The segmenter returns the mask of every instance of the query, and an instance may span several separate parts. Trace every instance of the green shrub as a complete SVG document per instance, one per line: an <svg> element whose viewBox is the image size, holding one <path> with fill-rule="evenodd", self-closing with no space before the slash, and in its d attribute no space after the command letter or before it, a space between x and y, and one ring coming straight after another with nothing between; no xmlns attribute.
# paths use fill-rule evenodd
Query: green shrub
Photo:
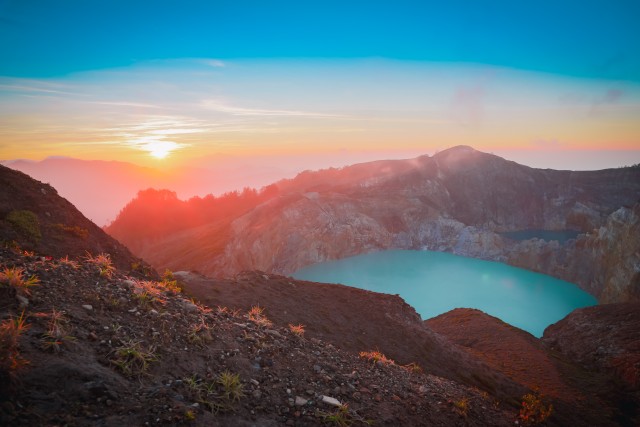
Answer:
<svg viewBox="0 0 640 427"><path fill-rule="evenodd" d="M6 220L13 226L14 230L18 232L36 243L41 240L42 236L37 215L33 212L28 210L13 210L7 215Z"/></svg>
<svg viewBox="0 0 640 427"><path fill-rule="evenodd" d="M70 226L60 223L56 223L51 226L57 231L83 239L88 238L90 232L86 229L78 226Z"/></svg>

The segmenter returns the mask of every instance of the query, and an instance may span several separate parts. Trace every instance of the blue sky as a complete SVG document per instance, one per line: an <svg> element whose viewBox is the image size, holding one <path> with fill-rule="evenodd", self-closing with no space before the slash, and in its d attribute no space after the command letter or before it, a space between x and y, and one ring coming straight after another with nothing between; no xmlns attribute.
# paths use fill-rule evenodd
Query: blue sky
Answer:
<svg viewBox="0 0 640 427"><path fill-rule="evenodd" d="M367 0L280 1L212 0L205 1L65 0L0 0L0 75L22 77L58 76L78 71L119 67L146 60L185 58L352 58L371 57L442 62L468 62L582 77L640 81L640 2L634 0L492 1L389 1Z"/></svg>
<svg viewBox="0 0 640 427"><path fill-rule="evenodd" d="M188 163L213 155L326 155L338 162L345 152L401 157L432 153L454 145L465 144L534 166L579 169L612 167L640 161L640 1L617 0L597 1L404 1L275 1L0 0L0 159L38 159L53 155L127 161L150 165Z"/></svg>

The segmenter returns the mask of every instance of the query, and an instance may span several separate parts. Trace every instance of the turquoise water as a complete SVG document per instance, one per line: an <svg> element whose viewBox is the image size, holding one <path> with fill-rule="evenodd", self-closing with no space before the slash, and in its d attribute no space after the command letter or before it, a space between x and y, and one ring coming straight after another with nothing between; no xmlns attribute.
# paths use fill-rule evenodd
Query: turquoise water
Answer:
<svg viewBox="0 0 640 427"><path fill-rule="evenodd" d="M561 230L557 231L547 230L523 230L519 231L499 233L503 236L511 239L520 241L523 240L528 240L534 238L538 238L547 241L557 240L561 244L562 244L571 239L575 239L580 233L579 231L569 230Z"/></svg>
<svg viewBox="0 0 640 427"><path fill-rule="evenodd" d="M573 284L548 276L513 267L502 263L486 261L439 252L424 251L391 250L356 256L340 260L321 263L304 268L293 274L296 279L330 283L337 283L388 294L398 294L425 319L433 317L459 307L476 308L539 337L547 326L558 321L576 308L598 304L596 299Z"/></svg>

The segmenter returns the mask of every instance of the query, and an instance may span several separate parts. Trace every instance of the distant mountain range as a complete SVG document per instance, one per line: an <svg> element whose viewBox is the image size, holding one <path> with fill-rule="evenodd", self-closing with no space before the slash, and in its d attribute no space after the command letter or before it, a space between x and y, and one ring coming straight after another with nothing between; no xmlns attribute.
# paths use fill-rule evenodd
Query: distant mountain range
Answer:
<svg viewBox="0 0 640 427"><path fill-rule="evenodd" d="M40 161L22 160L9 160L0 163L13 169L21 171L38 180L51 184L86 216L100 226L108 225L116 216L122 207L135 197L138 192L150 188L172 190L182 199L188 199L194 196L219 195L248 187L259 189L280 179L292 177L305 169L344 165L372 158L373 153L345 152L313 156L307 155L252 155L234 156L221 154L202 157L183 166L171 168L158 168L144 167L131 163L115 161L87 160L53 156Z"/></svg>
<svg viewBox="0 0 640 427"><path fill-rule="evenodd" d="M40 161L16 160L4 162L5 166L23 172L36 179L52 185L90 219L99 225L105 225L112 221L124 205L136 196L139 191L150 188L163 189L172 189L184 200L197 195L219 194L247 187L260 187L290 174L295 174L295 170L270 165L255 159L245 159L217 156L209 159L209 163L201 162L202 167L187 167L165 170L139 166L131 163L112 161L84 160L62 157L50 157Z"/></svg>
<svg viewBox="0 0 640 427"><path fill-rule="evenodd" d="M306 265L383 249L429 249L500 261L550 274L576 283L603 301L622 301L640 298L640 274L635 268L640 249L640 172L639 166L597 171L561 171L531 168L461 145L433 155L413 159L369 162L346 167L304 172L294 178L280 181L272 185L268 194L233 208L209 205L209 213L190 226L185 220L177 228L158 234L151 224L180 223L180 209L198 213L197 200L182 202L173 197L161 200L142 218L135 218L135 212L143 212L148 200L135 198L106 230L156 267L177 270L190 270L221 277L252 269L288 274ZM563 245L536 239L516 243L499 233L526 229L575 230L585 234Z"/></svg>

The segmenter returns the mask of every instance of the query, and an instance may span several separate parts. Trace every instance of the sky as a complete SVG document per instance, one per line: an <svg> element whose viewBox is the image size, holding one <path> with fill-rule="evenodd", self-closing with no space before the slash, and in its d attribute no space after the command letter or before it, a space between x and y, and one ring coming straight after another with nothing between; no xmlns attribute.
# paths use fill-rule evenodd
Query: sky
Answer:
<svg viewBox="0 0 640 427"><path fill-rule="evenodd" d="M564 169L596 169L640 163L640 11L640 3L634 0L578 1L311 1L202 1L0 0L0 159L40 159L50 156L126 161L156 167L200 164L215 156L326 159L326 163L340 163L342 159L403 158L432 153L460 143L534 166Z"/></svg>

